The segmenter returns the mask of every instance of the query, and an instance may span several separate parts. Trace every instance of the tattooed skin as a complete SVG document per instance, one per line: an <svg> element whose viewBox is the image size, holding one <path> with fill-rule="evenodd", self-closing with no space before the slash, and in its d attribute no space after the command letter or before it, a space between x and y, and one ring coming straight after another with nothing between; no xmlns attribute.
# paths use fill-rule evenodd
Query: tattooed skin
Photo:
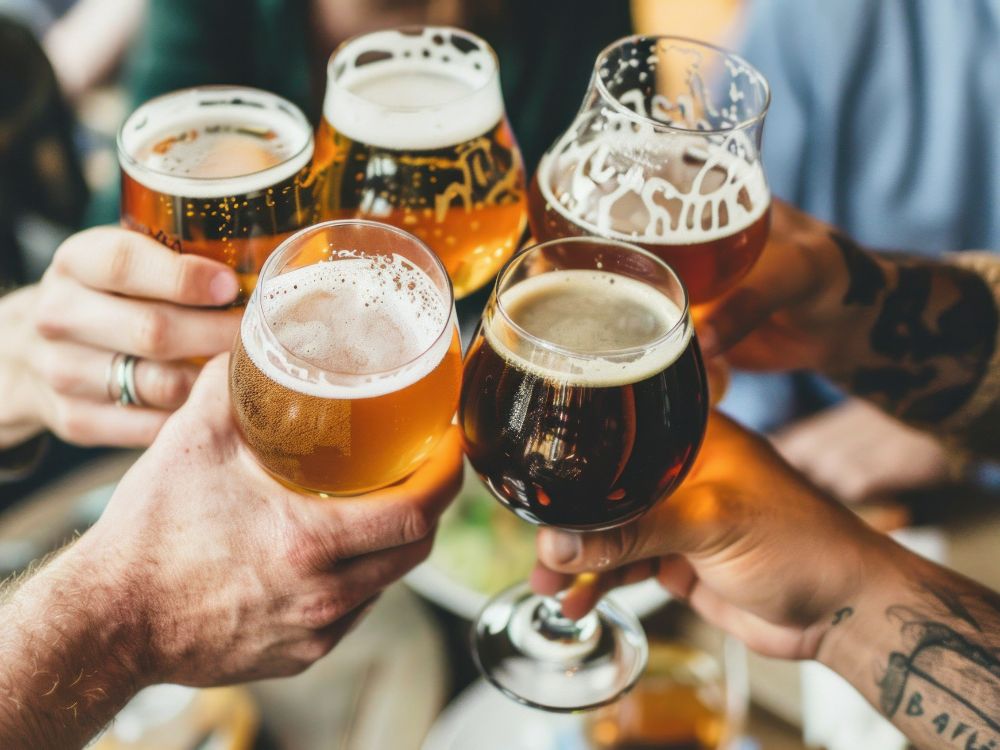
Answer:
<svg viewBox="0 0 1000 750"><path fill-rule="evenodd" d="M892 606L886 612L888 619L898 625L902 643L901 648L890 653L878 679L879 705L886 717L906 725L909 735L932 738L921 747L953 747L968 750L997 750L1000 746L1000 636L994 602L984 599L981 591L962 593L951 584L923 584L920 589L927 606Z"/></svg>
<svg viewBox="0 0 1000 750"><path fill-rule="evenodd" d="M938 262L897 259L893 273L887 273L875 258L846 236L831 231L830 238L842 254L850 281L842 301L845 306L873 306L877 312L869 337L870 356L866 362L834 376L853 393L872 400L893 415L916 424L935 424L947 418L967 403L985 375L994 351L1000 317L991 290L983 279L971 271Z"/></svg>

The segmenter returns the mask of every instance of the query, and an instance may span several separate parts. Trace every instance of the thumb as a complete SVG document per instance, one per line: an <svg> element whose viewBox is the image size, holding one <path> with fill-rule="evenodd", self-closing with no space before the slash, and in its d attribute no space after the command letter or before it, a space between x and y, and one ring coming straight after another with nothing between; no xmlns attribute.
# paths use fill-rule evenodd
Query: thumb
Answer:
<svg viewBox="0 0 1000 750"><path fill-rule="evenodd" d="M221 352L204 365L193 386L187 401L180 411L189 414L193 414L203 421L214 422L221 418L228 418L231 413L228 387L230 354Z"/></svg>
<svg viewBox="0 0 1000 750"><path fill-rule="evenodd" d="M539 561L552 571L571 574L586 572L604 573L633 563L672 554L695 554L722 546L727 538L727 503L722 494L715 491L711 483L705 482L683 487L646 515L626 525L603 532L574 533L544 526L537 535L536 547Z"/></svg>

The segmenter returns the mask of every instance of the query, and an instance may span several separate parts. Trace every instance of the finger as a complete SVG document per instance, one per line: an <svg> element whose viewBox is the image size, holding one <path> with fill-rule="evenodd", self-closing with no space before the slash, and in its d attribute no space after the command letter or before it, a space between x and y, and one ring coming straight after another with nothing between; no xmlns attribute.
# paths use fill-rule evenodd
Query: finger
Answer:
<svg viewBox="0 0 1000 750"><path fill-rule="evenodd" d="M765 323L772 314L783 306L785 299L771 290L767 293L748 285L743 285L734 290L704 313L698 332L698 338L704 357L709 358L721 355L744 339L748 334Z"/></svg>
<svg viewBox="0 0 1000 750"><path fill-rule="evenodd" d="M242 313L238 310L200 310L159 302L152 302L114 296L67 282L57 289L45 294L36 314L36 328L47 339L73 341L95 347L158 360L173 360L213 356L230 348L239 326Z"/></svg>
<svg viewBox="0 0 1000 750"><path fill-rule="evenodd" d="M49 403L45 408L46 423L53 432L68 442L83 446L146 447L152 443L170 414L156 409L134 407L124 408L118 405L102 404L84 400L59 398Z"/></svg>
<svg viewBox="0 0 1000 750"><path fill-rule="evenodd" d="M303 598L300 606L294 609L291 614L295 624L315 629L326 627L394 583L427 558L433 543L433 539L424 539L411 544L358 557L335 565L331 571L319 577L312 591Z"/></svg>
<svg viewBox="0 0 1000 750"><path fill-rule="evenodd" d="M462 480L462 451L460 433L453 425L444 435L430 458L409 477L401 483L357 497L339 499L334 502L318 500L310 504L316 526L324 535L330 562L407 544L426 538L432 533L441 514L460 489Z"/></svg>
<svg viewBox="0 0 1000 750"><path fill-rule="evenodd" d="M532 589L537 593L548 596L559 595L563 612L567 616L574 619L582 617L594 607L608 591L621 586L630 585L656 576L659 565L658 560L652 559L630 564L618 569L599 574L587 574L576 576L571 576L547 569L543 564L538 563L532 573L530 580Z"/></svg>
<svg viewBox="0 0 1000 750"><path fill-rule="evenodd" d="M660 559L656 576L661 585L673 596L683 601L687 601L697 581L697 575L692 565L681 555L668 555Z"/></svg>
<svg viewBox="0 0 1000 750"><path fill-rule="evenodd" d="M547 596L553 596L571 586L575 576L551 570L540 562L536 562L529 579L529 585L536 593Z"/></svg>
<svg viewBox="0 0 1000 750"><path fill-rule="evenodd" d="M60 395L103 403L111 401L119 391L114 372L110 369L116 353L69 342L55 342L40 348L34 356L34 365L46 385ZM141 403L148 408L173 410L184 402L199 372L199 367L183 362L163 362L140 358L135 365L134 376L137 394Z"/></svg>
<svg viewBox="0 0 1000 750"><path fill-rule="evenodd" d="M184 305L217 306L232 303L238 293L238 281L233 269L223 264L200 256L175 252L151 238L136 232L114 227L98 227L75 234L64 242L53 259L53 270L72 277L94 289L135 297L167 301Z"/></svg>
<svg viewBox="0 0 1000 750"><path fill-rule="evenodd" d="M231 403L229 397L229 367L230 357L228 353L222 353L213 358L203 366L193 386L182 412L196 416L201 423L211 424L232 419Z"/></svg>
<svg viewBox="0 0 1000 750"><path fill-rule="evenodd" d="M734 606L699 581L694 587L688 600L689 604L705 621L737 637L753 650L766 656L780 656L784 658L809 658L815 651L815 644L809 645L801 628L792 626L786 627L769 622L752 613Z"/></svg>

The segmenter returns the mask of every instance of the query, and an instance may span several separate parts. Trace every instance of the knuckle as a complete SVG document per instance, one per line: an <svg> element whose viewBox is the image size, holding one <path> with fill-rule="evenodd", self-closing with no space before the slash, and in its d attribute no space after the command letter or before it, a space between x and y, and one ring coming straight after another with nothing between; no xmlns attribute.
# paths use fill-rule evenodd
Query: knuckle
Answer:
<svg viewBox="0 0 1000 750"><path fill-rule="evenodd" d="M305 641L300 648L299 658L303 663L306 668L328 654L333 647L334 643L332 639L318 636Z"/></svg>
<svg viewBox="0 0 1000 750"><path fill-rule="evenodd" d="M88 422L70 400L63 399L56 399L54 410L52 429L59 437L79 445L89 445L93 442L89 438Z"/></svg>
<svg viewBox="0 0 1000 750"><path fill-rule="evenodd" d="M410 543L425 539L431 534L435 526L435 519L429 508L422 504L409 504L400 518L403 543Z"/></svg>
<svg viewBox="0 0 1000 750"><path fill-rule="evenodd" d="M169 322L167 314L156 307L150 307L139 314L136 319L135 336L135 353L144 356L155 356L164 351L169 335Z"/></svg>
<svg viewBox="0 0 1000 750"><path fill-rule="evenodd" d="M128 285L132 275L135 261L135 250L129 243L119 242L114 247L109 257L107 271L107 279L109 287L117 289Z"/></svg>
<svg viewBox="0 0 1000 750"><path fill-rule="evenodd" d="M319 629L327 627L341 618L348 611L343 601L336 595L330 592L309 596L301 606L301 610L298 619L301 625L310 629Z"/></svg>
<svg viewBox="0 0 1000 750"><path fill-rule="evenodd" d="M36 366L41 379L56 393L65 394L72 392L79 382L79 377L72 367L68 367L65 358L60 356L50 347L46 347L37 355Z"/></svg>
<svg viewBox="0 0 1000 750"><path fill-rule="evenodd" d="M64 307L58 300L56 295L50 294L44 286L36 304L34 312L34 329L42 337L48 339L56 338L65 334L67 327L63 313Z"/></svg>
<svg viewBox="0 0 1000 750"><path fill-rule="evenodd" d="M176 261L173 267L174 273L172 294L174 299L180 301L191 299L198 295L197 283L200 275L201 259L197 256L187 255L172 256Z"/></svg>

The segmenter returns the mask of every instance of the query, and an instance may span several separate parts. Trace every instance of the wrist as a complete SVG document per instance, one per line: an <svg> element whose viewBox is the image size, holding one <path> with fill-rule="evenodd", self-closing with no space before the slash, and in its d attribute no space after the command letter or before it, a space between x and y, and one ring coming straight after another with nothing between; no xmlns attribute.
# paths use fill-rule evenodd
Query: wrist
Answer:
<svg viewBox="0 0 1000 750"><path fill-rule="evenodd" d="M882 641L889 637L885 627L886 610L903 596L902 592L907 588L907 569L912 567L914 555L885 535L871 532L871 543L866 545L859 586L842 604L830 619L817 649L815 659L852 682L859 676L852 673L860 669L867 669L877 655L886 650Z"/></svg>
<svg viewBox="0 0 1000 750"><path fill-rule="evenodd" d="M58 581L75 581L74 594L86 614L82 625L94 635L89 646L102 656L108 674L126 688L130 694L158 681L148 653L148 616L143 592L134 571L133 561L122 555L119 546L110 543L92 530L86 533L56 559L51 566Z"/></svg>

